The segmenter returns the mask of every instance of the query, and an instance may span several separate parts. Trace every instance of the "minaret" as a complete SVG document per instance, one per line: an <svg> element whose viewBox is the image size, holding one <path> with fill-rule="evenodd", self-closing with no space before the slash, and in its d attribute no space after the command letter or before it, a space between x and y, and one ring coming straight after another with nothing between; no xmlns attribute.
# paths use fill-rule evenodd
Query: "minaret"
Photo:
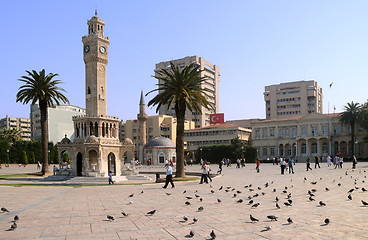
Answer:
<svg viewBox="0 0 368 240"><path fill-rule="evenodd" d="M141 94L139 106L139 114L137 114L137 118L139 122L140 140L139 139L138 150L138 157L140 162L143 163L144 163L144 147L146 144L146 127L147 115L145 112L145 104L144 100L143 91L141 91Z"/></svg>
<svg viewBox="0 0 368 240"><path fill-rule="evenodd" d="M86 105L86 115L89 117L104 117L107 115L106 92L106 68L108 61L108 49L109 41L108 37L104 37L104 29L105 23L97 17L97 10L94 17L87 21L88 29L88 35L81 38L84 46L85 78L86 87L85 91Z"/></svg>

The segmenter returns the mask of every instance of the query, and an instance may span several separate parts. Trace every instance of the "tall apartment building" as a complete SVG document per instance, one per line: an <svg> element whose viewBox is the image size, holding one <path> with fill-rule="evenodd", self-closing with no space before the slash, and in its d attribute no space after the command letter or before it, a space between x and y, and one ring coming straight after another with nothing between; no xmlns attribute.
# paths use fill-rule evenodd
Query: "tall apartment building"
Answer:
<svg viewBox="0 0 368 240"><path fill-rule="evenodd" d="M275 119L283 119L288 118L292 116L301 116L313 113L323 113L323 99L322 88L319 87L317 82L313 80L308 81L300 81L284 83L268 86L265 87L264 97L266 108L266 120Z"/></svg>
<svg viewBox="0 0 368 240"><path fill-rule="evenodd" d="M27 141L31 140L31 128L30 119L26 118L17 118L9 117L7 114L6 117L2 119L0 119L0 130L6 129L11 130L11 129L15 129L20 131L20 135L21 139Z"/></svg>
<svg viewBox="0 0 368 240"><path fill-rule="evenodd" d="M67 135L68 138L72 140L74 139L74 126L72 118L73 116L86 115L86 109L71 105L58 105L60 106L48 107L48 132L49 142L53 142L55 144L59 142ZM32 132L31 139L41 139L41 126L40 119L41 121L40 110L38 105L31 105L31 128Z"/></svg>
<svg viewBox="0 0 368 240"><path fill-rule="evenodd" d="M197 128L206 126L210 124L210 114L217 113L219 112L219 96L218 85L220 80L220 76L219 67L208 62L201 57L195 56L191 56L180 59L172 60L173 63L183 68L184 67L189 65L192 63L199 66L201 70L203 70L200 74L201 77L205 77L208 79L202 83L202 88L207 90L207 94L209 95L207 99L213 106L215 110L208 110L201 106L202 115L196 112L190 112L188 109L185 116L186 120L193 121L195 122L195 127ZM159 115L168 115L176 117L175 110L173 106L167 107L166 105L159 108ZM160 69L170 68L170 61L157 63L155 73Z"/></svg>

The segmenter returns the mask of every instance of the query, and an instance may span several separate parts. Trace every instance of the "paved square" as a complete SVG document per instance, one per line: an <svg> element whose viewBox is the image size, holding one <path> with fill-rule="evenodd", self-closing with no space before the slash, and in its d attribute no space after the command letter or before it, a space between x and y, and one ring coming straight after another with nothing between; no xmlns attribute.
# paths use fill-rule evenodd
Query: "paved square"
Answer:
<svg viewBox="0 0 368 240"><path fill-rule="evenodd" d="M212 183L199 185L199 181L177 182L174 189L162 189L162 184L87 186L78 187L60 186L24 186L20 187L0 185L0 207L6 207L10 213L0 213L0 239L190 239L189 234L190 230L194 230L196 239L210 239L210 232L214 230L218 239L368 239L368 206L364 207L360 200L368 201L368 192L363 192L361 187L368 188L367 179L368 163L359 163L355 171L351 171L351 163L346 163L343 169L335 169L322 163L321 168L306 172L304 164L296 164L294 174L281 175L279 166L268 164L261 165L261 172L256 174L255 165L248 164L245 168L225 167L222 176L214 178ZM14 231L8 231L14 215L19 215L18 228ZM316 189L314 196L315 201L309 201L308 190ZM289 192L291 194L292 206L285 206ZM250 204L247 196L251 196L254 203L261 203L255 208ZM269 221L267 215L276 215L279 221ZM249 216L251 213L260 222L251 223ZM188 171L200 171L198 166L187 167ZM348 191L353 188L352 200L348 200ZM113 215L115 220L111 222L107 220L106 215ZM324 218L329 218L331 222L328 226L324 224ZM151 216L145 214L153 209L157 212ZM276 209L276 196L279 200L280 209ZM264 227L271 224L272 230L266 231ZM319 206L319 201L323 201L327 206ZM287 223L289 216L293 221L292 225ZM123 217L121 211L128 213L128 217ZM188 216L189 220L183 221L183 215ZM204 211L197 211L200 206L204 207ZM213 172L217 170L217 166L212 165ZM193 218L197 218L199 222L193 223ZM238 199L243 199L243 203L237 203ZM186 205L186 200L192 204ZM8 183L0 180L1 184ZM253 185L245 189L248 184ZM134 197L127 197L133 193ZM194 198L188 200L186 196ZM222 200L219 204L216 199ZM326 191L327 186L331 191ZM317 181L315 185L310 183ZM265 187L266 182L269 186Z"/></svg>

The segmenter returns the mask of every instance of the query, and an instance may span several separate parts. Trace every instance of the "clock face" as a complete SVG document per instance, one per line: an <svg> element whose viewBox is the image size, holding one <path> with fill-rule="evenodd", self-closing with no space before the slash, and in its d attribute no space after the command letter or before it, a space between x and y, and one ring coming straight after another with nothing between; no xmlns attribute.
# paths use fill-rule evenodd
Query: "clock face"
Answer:
<svg viewBox="0 0 368 240"><path fill-rule="evenodd" d="M90 49L90 46L88 45L87 44L84 48L85 53L88 53Z"/></svg>
<svg viewBox="0 0 368 240"><path fill-rule="evenodd" d="M106 48L104 46L100 46L99 51L100 49L100 52L104 54L106 52Z"/></svg>

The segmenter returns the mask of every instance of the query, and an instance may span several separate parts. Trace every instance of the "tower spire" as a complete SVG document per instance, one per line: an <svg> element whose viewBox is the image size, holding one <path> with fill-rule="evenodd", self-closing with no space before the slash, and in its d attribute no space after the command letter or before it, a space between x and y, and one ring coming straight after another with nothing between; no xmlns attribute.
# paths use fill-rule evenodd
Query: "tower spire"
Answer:
<svg viewBox="0 0 368 240"><path fill-rule="evenodd" d="M144 99L143 90L141 90L140 104L141 105L145 105Z"/></svg>
<svg viewBox="0 0 368 240"><path fill-rule="evenodd" d="M97 7L95 10L95 15L96 17L98 12L97 11Z"/></svg>

